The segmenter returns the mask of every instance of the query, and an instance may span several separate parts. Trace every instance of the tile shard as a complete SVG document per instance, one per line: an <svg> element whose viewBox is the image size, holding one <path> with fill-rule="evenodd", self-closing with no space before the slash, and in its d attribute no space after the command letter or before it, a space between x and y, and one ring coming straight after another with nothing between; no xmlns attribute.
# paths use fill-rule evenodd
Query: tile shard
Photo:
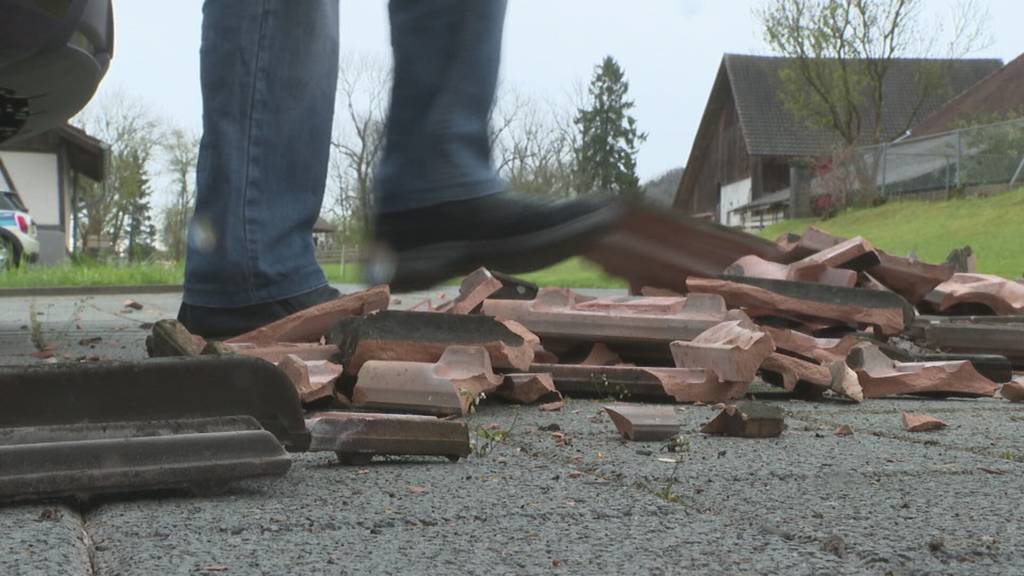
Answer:
<svg viewBox="0 0 1024 576"><path fill-rule="evenodd" d="M729 318L724 299L715 295L703 294L684 298L672 297L648 297L594 300L583 299L570 291L558 289L542 289L535 301L488 300L483 303L483 313L489 316L518 322L543 339L549 338L575 341L615 343L647 343L666 344L674 340L692 338L714 325Z"/></svg>
<svg viewBox="0 0 1024 576"><path fill-rule="evenodd" d="M848 287L853 287L858 279L857 271L821 266L809 266L798 269L793 267L797 264L781 264L768 261L752 255L748 255L739 259L725 270L726 275L768 279L806 282Z"/></svg>
<svg viewBox="0 0 1024 576"><path fill-rule="evenodd" d="M561 400L561 395L556 388L550 374L544 373L513 373L504 375L503 383L494 393L494 395L507 401L518 404L532 404L540 402L545 403Z"/></svg>
<svg viewBox="0 0 1024 576"><path fill-rule="evenodd" d="M916 304L937 285L951 277L954 271L953 267L947 264L931 264L912 259L892 255L875 248L874 253L878 260L878 264L866 268L858 267L853 268L866 272L883 285L904 297L912 304ZM788 242L789 248L779 262L794 262L818 252L832 248L848 240L844 238L832 235L812 226L808 228L802 236Z"/></svg>
<svg viewBox="0 0 1024 576"><path fill-rule="evenodd" d="M914 339L929 348L950 352L965 353L983 353L996 354L1007 357L1015 369L1024 369L1024 318L1015 317L990 317L991 320L1009 319L1013 322L980 322L962 321L958 318L923 324L921 329L922 334Z"/></svg>
<svg viewBox="0 0 1024 576"><path fill-rule="evenodd" d="M845 361L850 349L864 341L864 337L856 334L845 335L841 338L818 338L790 329L782 329L769 326L761 326L762 330L769 334L777 349L802 357L815 360L821 363L827 363L833 361Z"/></svg>
<svg viewBox="0 0 1024 576"><path fill-rule="evenodd" d="M890 289L900 294L912 304L917 304L936 286L949 279L953 274L953 267L944 264L940 265L932 264L891 255L877 249L880 264L868 270L872 277Z"/></svg>
<svg viewBox="0 0 1024 576"><path fill-rule="evenodd" d="M436 363L383 360L371 360L364 363L352 392L352 405L376 409L404 411L442 416L467 414L481 394L491 394L503 383L501 377L493 373L489 353L481 346L449 346Z"/></svg>
<svg viewBox="0 0 1024 576"><path fill-rule="evenodd" d="M850 436L854 435L854 429L849 424L844 424L837 427L833 432L834 436L843 437Z"/></svg>
<svg viewBox="0 0 1024 576"><path fill-rule="evenodd" d="M779 436L785 428L784 413L782 409L776 406L755 402L748 402L742 404L725 406L717 416L702 426L701 432L706 434L730 436L746 438L763 438Z"/></svg>
<svg viewBox="0 0 1024 576"><path fill-rule="evenodd" d="M849 268L853 270L862 270L869 269L880 263L874 247L859 235L823 249L791 264L791 279L799 281L810 281L814 278L818 278L825 269Z"/></svg>
<svg viewBox="0 0 1024 576"><path fill-rule="evenodd" d="M842 361L830 361L822 365L779 353L773 353L762 363L761 370L775 376L775 378L770 378L766 375L766 379L781 381L782 386L788 391L800 391L800 384L808 385L814 394L829 390L840 396L856 402L863 402L864 396L857 374Z"/></svg>
<svg viewBox="0 0 1024 576"><path fill-rule="evenodd" d="M717 294L722 296L730 306L746 308L753 316L755 311L769 311L774 315L785 315L798 318L822 319L856 326L863 324L877 327L883 334L892 335L899 334L914 321L915 312L904 299L896 294L856 288L848 288L806 283L727 276L717 279L690 277L686 284L692 292Z"/></svg>
<svg viewBox="0 0 1024 576"><path fill-rule="evenodd" d="M484 301L503 288L503 284L487 269L482 266L464 278L461 284L458 296L447 304L444 312L452 314L468 314L478 309Z"/></svg>
<svg viewBox="0 0 1024 576"><path fill-rule="evenodd" d="M615 404L602 406L622 436L632 441L656 441L665 440L678 435L680 427L675 410L672 406L642 405L631 404Z"/></svg>
<svg viewBox="0 0 1024 576"><path fill-rule="evenodd" d="M531 367L531 372L543 372L551 374L556 387L562 394L601 397L612 396L629 400L644 399L663 401L670 400L681 403L703 402L707 403L722 402L743 398L750 383L742 382L722 382L711 372L701 369L673 368L648 368L629 366L596 366L536 364Z"/></svg>
<svg viewBox="0 0 1024 576"><path fill-rule="evenodd" d="M266 346L258 346L250 344L232 344L222 343L233 353L241 355L259 358L274 364L281 362L285 357L291 355L307 361L322 360L329 360L339 355L339 349L336 345L313 343L282 343Z"/></svg>
<svg viewBox="0 0 1024 576"><path fill-rule="evenodd" d="M229 344L248 343L265 346L283 342L318 342L342 318L360 316L387 309L390 301L390 295L388 286L377 286L364 291L345 295L338 298L306 309L239 336L226 340Z"/></svg>
<svg viewBox="0 0 1024 576"><path fill-rule="evenodd" d="M329 343L337 345L340 350L340 360L349 374L358 374L366 362L374 360L436 363L450 346L481 346L489 353L491 365L502 368L527 372L534 356L534 342L527 342L529 331L514 330L490 317L479 315L453 315L428 312L382 311L368 316L346 318L337 323L327 338Z"/></svg>
<svg viewBox="0 0 1024 576"><path fill-rule="evenodd" d="M948 427L948 423L926 414L912 413L904 411L900 413L903 430L910 432L921 432L939 430Z"/></svg>
<svg viewBox="0 0 1024 576"><path fill-rule="evenodd" d="M743 320L734 320L721 323L708 329L697 336L691 341L675 341L671 343L671 350L676 366L682 368L700 368L712 371L722 381L751 383L763 361L776 349L769 334L752 327L745 327Z"/></svg>
<svg viewBox="0 0 1024 576"><path fill-rule="evenodd" d="M146 348L150 358L185 356L197 356L201 354L207 342L202 337L191 334L178 320L168 319L162 319L154 323L151 334L146 339Z"/></svg>
<svg viewBox="0 0 1024 576"><path fill-rule="evenodd" d="M937 362L899 362L891 359L879 350L876 345L862 344L852 348L847 364L857 373L865 398L876 398L895 395L957 396L966 397L991 397L996 393L997 385L977 372L969 361Z"/></svg>
<svg viewBox="0 0 1024 576"><path fill-rule="evenodd" d="M1016 282L995 275L958 273L946 281L938 285L924 297L924 302L939 312L945 312L957 306L980 305L992 310L996 315L1024 315L1024 286Z"/></svg>
<svg viewBox="0 0 1024 576"><path fill-rule="evenodd" d="M1012 403L1024 403L1024 377L1019 377L1003 385L1000 391L1000 395L1005 399Z"/></svg>
<svg viewBox="0 0 1024 576"><path fill-rule="evenodd" d="M603 343L598 342L592 346L588 354L579 364L586 366L612 366L622 364L623 360L620 356Z"/></svg>
<svg viewBox="0 0 1024 576"><path fill-rule="evenodd" d="M300 401L305 404L314 402L321 399L334 397L335 391L335 382L342 375L343 366L324 360L307 360L289 353L277 365L285 374L294 385L299 396Z"/></svg>
<svg viewBox="0 0 1024 576"><path fill-rule="evenodd" d="M468 427L466 421L415 415L352 412L325 412L316 414L305 420L312 437L309 451L334 451L342 463L350 465L363 465L376 455L431 455L442 456L455 461L470 454Z"/></svg>

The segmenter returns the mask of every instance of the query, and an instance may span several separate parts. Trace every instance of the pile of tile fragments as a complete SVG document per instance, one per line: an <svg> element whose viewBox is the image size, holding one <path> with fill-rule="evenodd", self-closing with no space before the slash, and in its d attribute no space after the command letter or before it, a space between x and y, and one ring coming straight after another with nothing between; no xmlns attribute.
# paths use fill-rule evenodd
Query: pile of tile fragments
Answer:
<svg viewBox="0 0 1024 576"><path fill-rule="evenodd" d="M233 354L258 357L277 365L289 377L307 411L313 450L335 451L347 462L364 462L376 454L434 454L456 459L470 453L465 417L483 401L538 405L544 410L559 410L563 395L614 396L624 402L608 407L608 413L623 435L632 439L659 439L679 433L669 403L723 404L721 414L705 426L704 433L770 437L783 431L781 409L736 401L757 395L779 395L850 402L900 395L940 397L990 397L999 394L1011 401L1024 401L1024 378L1013 373L1024 368L1024 284L974 272L970 248L955 251L947 263L933 264L887 254L860 237L843 240L811 227L804 235L779 238L777 256L771 261L753 254L739 258L718 277L681 277L670 286L635 286L634 295L594 298L563 288L539 288L518 279L480 269L464 279L457 298L437 305L425 300L405 311L389 310L391 297L385 285L351 294L223 342L203 342L173 321L158 322L149 343L151 356ZM904 415L907 429L932 429L935 424L921 424L920 415Z"/></svg>

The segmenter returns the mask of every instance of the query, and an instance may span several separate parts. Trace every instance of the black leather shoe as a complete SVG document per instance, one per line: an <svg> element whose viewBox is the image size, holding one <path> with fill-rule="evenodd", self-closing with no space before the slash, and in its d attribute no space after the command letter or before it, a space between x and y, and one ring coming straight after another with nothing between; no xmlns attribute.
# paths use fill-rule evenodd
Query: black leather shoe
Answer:
<svg viewBox="0 0 1024 576"><path fill-rule="evenodd" d="M198 306L182 303L179 309L178 320L191 333L207 339L225 339L240 335L307 308L340 297L340 292L328 285L321 287L305 293L272 302L240 307L227 308Z"/></svg>
<svg viewBox="0 0 1024 576"><path fill-rule="evenodd" d="M365 272L367 283L372 285L388 283L395 292L424 289L444 280L467 273L480 266L511 273L521 273L543 268L584 251L592 241L610 228L622 212L620 203L607 197L582 198L566 201L555 201L507 192L414 210L378 215L374 232L375 241Z"/></svg>

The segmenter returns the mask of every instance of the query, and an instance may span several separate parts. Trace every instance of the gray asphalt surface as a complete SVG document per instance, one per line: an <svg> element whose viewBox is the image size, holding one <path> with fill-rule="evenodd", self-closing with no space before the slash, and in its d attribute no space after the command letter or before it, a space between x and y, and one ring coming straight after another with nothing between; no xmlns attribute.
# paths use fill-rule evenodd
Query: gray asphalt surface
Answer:
<svg viewBox="0 0 1024 576"><path fill-rule="evenodd" d="M101 499L86 504L38 503L0 507L0 575L311 574L1024 574L1024 529L1021 522L1024 463L1024 406L993 400L877 400L858 405L778 401L787 413L788 430L778 439L757 440L705 437L696 430L715 413L710 407L678 406L682 435L676 444L623 442L601 410L601 401L572 399L561 413L485 403L470 422L473 431L491 423L510 432L508 439L483 454L484 436L473 434L482 451L455 465L439 459L394 459L351 468L336 464L333 454L293 454L293 469L283 478L238 483L221 495L200 498L177 493ZM0 345L5 363L36 363L34 342L53 343L59 360L142 358L146 323L175 314L176 295L134 296L145 307L138 311L123 311L124 296L0 298ZM952 424L948 430L922 434L904 433L900 427L900 410L925 411ZM840 423L853 426L855 435L838 438L831 433ZM561 444L548 428L555 424L569 441ZM413 304L421 297L404 295L398 308Z"/></svg>

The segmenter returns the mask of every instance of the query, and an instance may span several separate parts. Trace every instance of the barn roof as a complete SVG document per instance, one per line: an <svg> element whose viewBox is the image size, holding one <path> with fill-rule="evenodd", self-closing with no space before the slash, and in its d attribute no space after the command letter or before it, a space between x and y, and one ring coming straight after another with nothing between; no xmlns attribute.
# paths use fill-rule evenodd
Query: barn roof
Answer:
<svg viewBox="0 0 1024 576"><path fill-rule="evenodd" d="M958 122L968 122L976 120L991 122L1007 119L1011 116L1024 114L1024 53L1005 66L993 72L924 118L912 128L913 137L947 131L957 128Z"/></svg>
<svg viewBox="0 0 1024 576"><path fill-rule="evenodd" d="M782 71L795 62L789 58L726 54L723 61L731 86L749 153L753 155L792 156L813 156L827 153L842 140L833 131L824 127L811 126L791 111L780 97ZM1001 61L993 59L948 60L900 59L893 62L883 87L885 107L882 116L882 139L889 140L898 137L910 126L914 117L921 118L986 76L1002 67ZM937 64L944 73L939 88L922 99L920 75ZM863 113L863 133L872 133L875 127L870 124L871 114Z"/></svg>
<svg viewBox="0 0 1024 576"><path fill-rule="evenodd" d="M735 101L741 130L748 153L753 156L810 157L827 155L843 141L830 128L813 126L796 115L785 103L780 95L782 86L782 72L797 62L793 58L732 54L725 54L723 58L686 165L690 167L701 166L700 158L713 138L718 117L731 100ZM999 59L970 59L948 60L924 59L895 59L885 79L882 139L889 140L901 136L915 118L921 118L980 80L1003 66ZM936 65L942 73L940 86L922 99L920 76L935 69ZM695 176L688 169L681 183L675 206L685 206L692 192ZM863 113L862 133L874 133L870 114Z"/></svg>

